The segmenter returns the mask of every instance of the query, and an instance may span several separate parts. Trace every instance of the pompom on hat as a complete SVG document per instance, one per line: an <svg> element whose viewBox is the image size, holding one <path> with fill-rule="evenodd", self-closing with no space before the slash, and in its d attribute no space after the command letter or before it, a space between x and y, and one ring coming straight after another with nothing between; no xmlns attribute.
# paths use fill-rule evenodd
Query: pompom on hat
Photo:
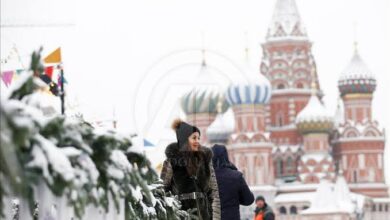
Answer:
<svg viewBox="0 0 390 220"><path fill-rule="evenodd" d="M200 136L200 130L195 126L193 126L187 123L180 119L175 119L172 124L172 129L175 130L178 144L181 147L187 142L189 137L195 132L198 132Z"/></svg>

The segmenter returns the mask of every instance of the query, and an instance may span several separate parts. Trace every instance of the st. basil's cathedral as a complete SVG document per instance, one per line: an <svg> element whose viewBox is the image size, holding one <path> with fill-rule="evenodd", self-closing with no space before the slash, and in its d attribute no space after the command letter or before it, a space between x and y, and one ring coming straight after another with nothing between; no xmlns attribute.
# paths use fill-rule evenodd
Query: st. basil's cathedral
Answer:
<svg viewBox="0 0 390 220"><path fill-rule="evenodd" d="M330 114L322 101L323 94L318 78L315 59L311 51L312 43L308 37L294 0L277 0L272 20L262 47L262 57L259 68L251 68L249 61L242 66L249 72L249 78L244 82L236 82L229 85L223 96L207 91L191 91L182 97L181 106L186 115L186 120L201 129L203 143L211 147L213 143L221 143L227 146L231 160L243 174L254 195L263 195L274 210L278 220L300 219L309 220L333 219L337 220L364 219L383 220L390 219L390 201L389 192L384 177L384 157L385 139L384 132L372 114L372 102L376 86L376 78L363 61L356 46L351 59L344 71L339 74L338 87L341 100L334 115ZM241 208L241 219L252 219L254 206ZM201 67L207 71L207 64L203 63Z"/></svg>

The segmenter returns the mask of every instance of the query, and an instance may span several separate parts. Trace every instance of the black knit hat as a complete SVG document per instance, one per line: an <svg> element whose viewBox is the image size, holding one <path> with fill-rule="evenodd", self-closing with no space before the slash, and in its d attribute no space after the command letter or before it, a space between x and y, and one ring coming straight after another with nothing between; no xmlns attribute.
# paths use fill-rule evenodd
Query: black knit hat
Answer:
<svg viewBox="0 0 390 220"><path fill-rule="evenodd" d="M265 198L263 196L259 195L260 196L257 196L255 201L258 202L256 201L263 200L261 201L265 202Z"/></svg>
<svg viewBox="0 0 390 220"><path fill-rule="evenodd" d="M181 147L188 141L189 135L190 137L192 133L197 132L198 132L200 136L200 130L195 126L193 126L185 122L180 119L175 119L172 125L172 127L175 131L176 133L177 141L180 147Z"/></svg>

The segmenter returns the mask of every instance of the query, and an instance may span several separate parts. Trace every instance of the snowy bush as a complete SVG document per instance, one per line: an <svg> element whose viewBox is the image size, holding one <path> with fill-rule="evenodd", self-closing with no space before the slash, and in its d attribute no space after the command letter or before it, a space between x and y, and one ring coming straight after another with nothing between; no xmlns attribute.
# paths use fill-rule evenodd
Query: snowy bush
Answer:
<svg viewBox="0 0 390 220"><path fill-rule="evenodd" d="M61 116L45 117L39 109L28 104L25 97L33 93L37 82L32 75L26 74L6 97L2 93L0 111L1 136L0 157L0 198L2 203L6 194L29 200L31 214L34 210L36 197L32 188L42 179L55 196L66 196L77 217L81 219L85 211L86 206L91 205L102 207L108 212L110 196L119 212L120 202L126 199L125 210L126 219L178 219L187 217L187 213L179 210L180 206L179 201L164 192L162 184L157 182L158 178L156 172L152 169L149 161L144 155L131 151L132 142L130 137L122 136L112 131L99 131L93 128L89 123ZM0 203L0 214L4 216L3 210L4 204Z"/></svg>

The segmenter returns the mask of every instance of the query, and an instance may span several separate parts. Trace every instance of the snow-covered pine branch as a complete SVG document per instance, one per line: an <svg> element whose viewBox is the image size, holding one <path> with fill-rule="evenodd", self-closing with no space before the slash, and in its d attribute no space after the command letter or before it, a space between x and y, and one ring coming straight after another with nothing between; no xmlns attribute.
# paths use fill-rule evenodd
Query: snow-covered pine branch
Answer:
<svg viewBox="0 0 390 220"><path fill-rule="evenodd" d="M1 97L0 115L1 119L0 174L0 198L2 202L5 196L15 196L19 199L25 199L29 201L31 214L34 212L36 197L33 192L33 187L43 180L54 195L68 198L69 205L73 207L75 216L81 219L87 206L92 205L104 208L108 213L114 210L108 210L110 201L113 201L118 211L121 202L126 201L125 208L126 219L178 219L188 216L185 212L179 210L180 206L179 201L165 193L161 183L156 183L158 176L152 168L148 159L143 155L129 150L132 145L131 138L119 134L113 131L98 131L86 122L68 118L58 115L47 117L34 105L30 105L27 96L33 94L35 89L39 87L40 80L26 73L10 93L5 97ZM3 210L4 204L0 203L0 214L4 215Z"/></svg>

